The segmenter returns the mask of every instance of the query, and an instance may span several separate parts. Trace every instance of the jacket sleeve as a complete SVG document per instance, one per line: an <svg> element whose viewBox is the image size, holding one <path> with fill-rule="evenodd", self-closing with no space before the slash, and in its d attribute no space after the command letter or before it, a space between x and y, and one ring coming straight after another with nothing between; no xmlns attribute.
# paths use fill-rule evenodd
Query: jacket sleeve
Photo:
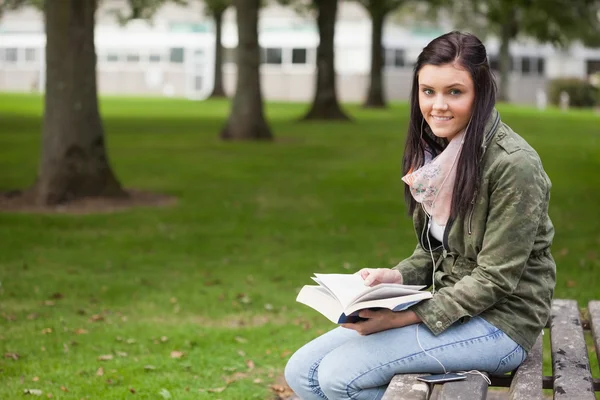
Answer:
<svg viewBox="0 0 600 400"><path fill-rule="evenodd" d="M431 255L420 246L418 243L412 255L400 262L399 264L392 268L397 270L401 273L403 280L403 284L410 285L431 285L432 281L433 265Z"/></svg>
<svg viewBox="0 0 600 400"><path fill-rule="evenodd" d="M493 171L490 179L488 216L481 250L476 258L477 265L470 274L463 277L453 287L445 287L436 292L432 299L419 303L411 308L422 319L424 323L436 336L458 320L465 321L470 317L479 314L513 292L519 281L533 247L542 213L547 211L549 192L549 183L538 158L523 149L510 154L492 166Z"/></svg>

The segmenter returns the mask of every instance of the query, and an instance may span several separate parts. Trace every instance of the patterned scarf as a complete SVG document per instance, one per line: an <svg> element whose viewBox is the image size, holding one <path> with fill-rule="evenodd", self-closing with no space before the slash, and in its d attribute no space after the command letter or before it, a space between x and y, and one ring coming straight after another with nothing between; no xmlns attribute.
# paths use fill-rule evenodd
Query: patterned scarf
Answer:
<svg viewBox="0 0 600 400"><path fill-rule="evenodd" d="M449 218L451 209L452 198L456 176L456 164L461 152L464 141L464 130L453 138L439 155L432 159L430 153L426 151L425 164L414 172L412 169L401 179L410 187L410 191L414 199L423 206L425 210L433 219L435 223L441 226L445 226Z"/></svg>

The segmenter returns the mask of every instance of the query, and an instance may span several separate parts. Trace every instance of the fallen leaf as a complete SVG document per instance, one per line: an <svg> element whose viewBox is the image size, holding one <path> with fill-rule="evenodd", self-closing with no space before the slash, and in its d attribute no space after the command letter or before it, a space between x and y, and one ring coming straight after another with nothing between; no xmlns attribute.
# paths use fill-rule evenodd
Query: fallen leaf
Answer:
<svg viewBox="0 0 600 400"><path fill-rule="evenodd" d="M577 286L577 282L573 280L568 280L566 284L566 285L568 288L572 288Z"/></svg>
<svg viewBox="0 0 600 400"><path fill-rule="evenodd" d="M208 392L213 393L219 393L223 392L226 388L227 387L220 387L218 388L213 388L207 389Z"/></svg>
<svg viewBox="0 0 600 400"><path fill-rule="evenodd" d="M237 368L235 367L223 367L223 370L229 372L233 372L237 370Z"/></svg>
<svg viewBox="0 0 600 400"><path fill-rule="evenodd" d="M67 392L69 391L65 386L61 386L60 388L63 392Z"/></svg>
<svg viewBox="0 0 600 400"><path fill-rule="evenodd" d="M173 297L170 299L171 304L172 303L173 304L177 303L177 298Z"/></svg>
<svg viewBox="0 0 600 400"><path fill-rule="evenodd" d="M104 370L101 366L96 372L96 375L99 376L103 376L104 374Z"/></svg>
<svg viewBox="0 0 600 400"><path fill-rule="evenodd" d="M255 367L255 363L251 360L246 360L246 364L249 370L253 370Z"/></svg>
<svg viewBox="0 0 600 400"><path fill-rule="evenodd" d="M134 388L130 388L129 390L132 394L136 394L136 390Z"/></svg>
<svg viewBox="0 0 600 400"><path fill-rule="evenodd" d="M109 355L111 354L107 355L102 355L97 358L100 361L106 361L111 360L113 359L113 355Z"/></svg>
<svg viewBox="0 0 600 400"><path fill-rule="evenodd" d="M64 298L64 295L61 293L57 292L53 294L49 297L52 299L55 299L56 300Z"/></svg>
<svg viewBox="0 0 600 400"><path fill-rule="evenodd" d="M28 321L29 320L34 320L38 318L38 314L36 313L32 313L27 316Z"/></svg>
<svg viewBox="0 0 600 400"><path fill-rule="evenodd" d="M44 334L48 334L52 333L52 329L50 328L46 328L42 330L41 333Z"/></svg>
<svg viewBox="0 0 600 400"><path fill-rule="evenodd" d="M89 333L88 332L86 329L80 328L74 331L74 333L78 335L85 334Z"/></svg>
<svg viewBox="0 0 600 400"><path fill-rule="evenodd" d="M48 393L47 396L47 398L51 398L54 396L50 393Z"/></svg>
<svg viewBox="0 0 600 400"><path fill-rule="evenodd" d="M159 393L163 398L164 399L171 399L172 397L170 393L167 389L162 388L159 392Z"/></svg>
<svg viewBox="0 0 600 400"><path fill-rule="evenodd" d="M237 372L236 373L230 376L224 378L226 385L230 385L232 383L245 378L248 376L247 373Z"/></svg>
<svg viewBox="0 0 600 400"><path fill-rule="evenodd" d="M164 336L163 335L160 339L160 341L164 343L168 341L168 337Z"/></svg>
<svg viewBox="0 0 600 400"><path fill-rule="evenodd" d="M180 351L172 351L170 354L171 358L181 359L184 355L184 353Z"/></svg>
<svg viewBox="0 0 600 400"><path fill-rule="evenodd" d="M29 394L37 396L41 396L43 392L41 390L37 389L24 389L24 394Z"/></svg>
<svg viewBox="0 0 600 400"><path fill-rule="evenodd" d="M116 354L121 357L126 357L129 355L125 352L117 351Z"/></svg>
<svg viewBox="0 0 600 400"><path fill-rule="evenodd" d="M247 343L248 341L248 340L242 337L238 336L237 336L234 338L237 342L242 343Z"/></svg>
<svg viewBox="0 0 600 400"><path fill-rule="evenodd" d="M36 382L39 381L39 377L35 376L37 377L33 377L32 380L32 381Z"/></svg>
<svg viewBox="0 0 600 400"><path fill-rule="evenodd" d="M144 366L144 369L148 371L151 371L156 370L156 367L152 365L148 365Z"/></svg>
<svg viewBox="0 0 600 400"><path fill-rule="evenodd" d="M44 305L49 306L54 306L55 304L55 302L50 300L46 300L44 303Z"/></svg>
<svg viewBox="0 0 600 400"><path fill-rule="evenodd" d="M240 350L236 353L239 353L237 354L243 357L246 355L244 351Z"/></svg>
<svg viewBox="0 0 600 400"><path fill-rule="evenodd" d="M569 252L568 248L563 248L557 253L561 256L566 256Z"/></svg>
<svg viewBox="0 0 600 400"><path fill-rule="evenodd" d="M136 340L132 338L128 339L127 339L126 343L128 344L132 344L136 343Z"/></svg>
<svg viewBox="0 0 600 400"><path fill-rule="evenodd" d="M103 316L99 314L93 314L89 319L90 322L97 322L104 321L104 316Z"/></svg>
<svg viewBox="0 0 600 400"><path fill-rule="evenodd" d="M18 353L5 353L4 356L6 358L12 358L14 360L18 360L20 356L19 355Z"/></svg>
<svg viewBox="0 0 600 400"><path fill-rule="evenodd" d="M253 383L259 384L262 383L262 379L258 378L257 378L253 380Z"/></svg>

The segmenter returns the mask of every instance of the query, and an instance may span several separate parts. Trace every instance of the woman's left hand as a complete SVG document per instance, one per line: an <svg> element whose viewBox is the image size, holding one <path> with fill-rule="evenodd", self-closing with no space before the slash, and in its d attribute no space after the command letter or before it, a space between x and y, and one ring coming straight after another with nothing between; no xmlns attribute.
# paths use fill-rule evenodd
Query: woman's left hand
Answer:
<svg viewBox="0 0 600 400"><path fill-rule="evenodd" d="M363 318L367 318L367 320L354 323L347 323L341 324L342 327L355 330L361 335L366 335L390 329L397 328L421 322L421 319L412 310L395 312L388 309L370 310L361 310L358 315Z"/></svg>

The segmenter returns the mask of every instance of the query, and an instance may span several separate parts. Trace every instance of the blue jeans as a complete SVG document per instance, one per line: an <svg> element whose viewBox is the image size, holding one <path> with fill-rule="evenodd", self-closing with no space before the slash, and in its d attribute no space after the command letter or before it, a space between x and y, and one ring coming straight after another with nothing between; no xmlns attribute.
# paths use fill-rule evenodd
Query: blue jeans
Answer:
<svg viewBox="0 0 600 400"><path fill-rule="evenodd" d="M302 400L315 399L381 399L389 383L396 373L444 373L443 367L433 357L439 360L448 372L477 370L497 374L503 374L516 368L527 357L524 349L501 331L480 317L474 317L464 324L456 323L437 336L433 335L424 324L417 324L364 336L359 335L356 331L339 327L319 337L305 345L292 355L285 368L285 377L289 385Z"/></svg>

